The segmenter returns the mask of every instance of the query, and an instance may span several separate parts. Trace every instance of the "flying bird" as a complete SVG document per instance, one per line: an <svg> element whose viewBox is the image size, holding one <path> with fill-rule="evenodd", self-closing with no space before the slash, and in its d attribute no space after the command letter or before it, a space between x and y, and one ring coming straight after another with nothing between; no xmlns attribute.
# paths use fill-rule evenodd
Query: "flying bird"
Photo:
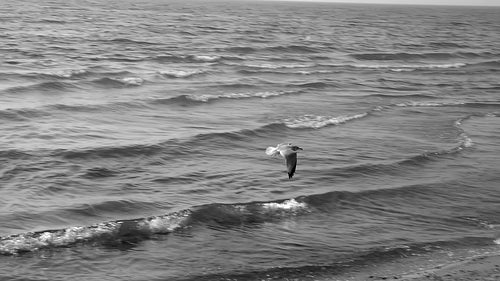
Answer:
<svg viewBox="0 0 500 281"><path fill-rule="evenodd" d="M270 156L275 156L279 154L285 158L285 161L289 178L290 179L292 178L295 172L297 163L297 154L298 150L303 150L303 149L290 143L282 143L280 144L279 144L275 147L268 147L266 150L266 154Z"/></svg>

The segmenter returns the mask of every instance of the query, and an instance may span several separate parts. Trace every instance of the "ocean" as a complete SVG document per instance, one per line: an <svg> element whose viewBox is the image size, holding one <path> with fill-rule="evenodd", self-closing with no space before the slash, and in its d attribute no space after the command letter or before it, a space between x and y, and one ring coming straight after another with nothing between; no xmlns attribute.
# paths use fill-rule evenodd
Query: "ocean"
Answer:
<svg viewBox="0 0 500 281"><path fill-rule="evenodd" d="M476 256L500 255L500 8L489 7L408 6L248 1L87 0L83 1L28 0L1 2L0 19L0 280L375 280L391 276L402 279L420 271ZM289 181L283 158L266 156L265 148L288 142L300 146L296 175Z"/></svg>

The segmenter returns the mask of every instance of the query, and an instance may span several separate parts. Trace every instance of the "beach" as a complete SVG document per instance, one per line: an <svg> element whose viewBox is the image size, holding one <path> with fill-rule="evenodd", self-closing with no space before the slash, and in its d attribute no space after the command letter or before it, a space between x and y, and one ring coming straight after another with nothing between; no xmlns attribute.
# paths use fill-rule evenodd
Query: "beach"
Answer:
<svg viewBox="0 0 500 281"><path fill-rule="evenodd" d="M433 269L422 272L418 274L406 276L402 276L399 280L415 280L419 281L428 280L441 280L445 281L450 280L468 281L475 280L500 280L500 258L499 254L494 256L485 256L472 258Z"/></svg>

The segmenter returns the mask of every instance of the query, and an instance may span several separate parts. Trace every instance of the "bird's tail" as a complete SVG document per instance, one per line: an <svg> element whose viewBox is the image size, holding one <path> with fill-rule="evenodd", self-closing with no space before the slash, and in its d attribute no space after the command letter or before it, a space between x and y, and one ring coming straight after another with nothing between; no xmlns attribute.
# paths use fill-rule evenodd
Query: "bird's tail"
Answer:
<svg viewBox="0 0 500 281"><path fill-rule="evenodd" d="M279 152L277 147L269 147L267 148L265 153L269 156L276 156Z"/></svg>

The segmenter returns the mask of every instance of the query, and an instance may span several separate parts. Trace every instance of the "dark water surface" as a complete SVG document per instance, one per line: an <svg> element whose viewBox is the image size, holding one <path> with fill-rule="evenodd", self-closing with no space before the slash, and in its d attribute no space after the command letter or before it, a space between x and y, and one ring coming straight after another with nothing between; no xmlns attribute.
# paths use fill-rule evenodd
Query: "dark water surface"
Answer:
<svg viewBox="0 0 500 281"><path fill-rule="evenodd" d="M499 8L393 6L287 3L128 1L6 1L0 9L0 280L266 280L360 280L372 274L401 274L461 258L500 252L500 23ZM266 157L265 147L289 141L302 146L295 178L289 182L282 159Z"/></svg>

